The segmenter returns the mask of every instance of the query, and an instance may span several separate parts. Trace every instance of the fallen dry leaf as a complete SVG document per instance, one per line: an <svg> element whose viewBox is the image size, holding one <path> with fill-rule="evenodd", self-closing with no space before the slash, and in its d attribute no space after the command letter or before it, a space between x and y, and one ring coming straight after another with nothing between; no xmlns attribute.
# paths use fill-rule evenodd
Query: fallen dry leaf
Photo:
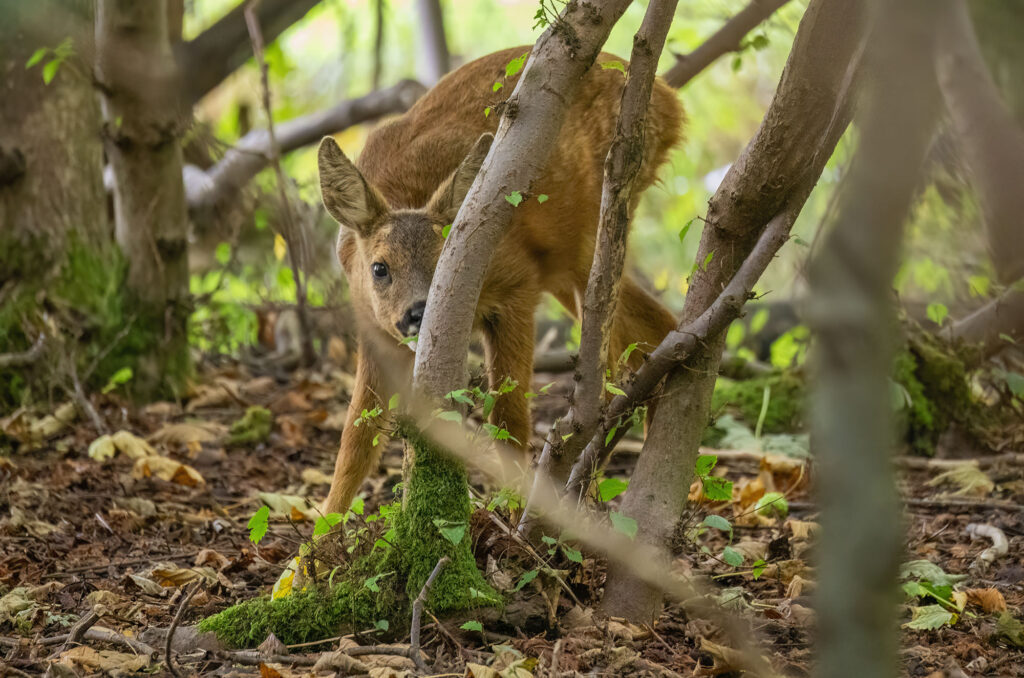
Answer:
<svg viewBox="0 0 1024 678"><path fill-rule="evenodd" d="M165 425L150 436L149 440L154 443L169 445L178 445L187 446L191 444L214 442L226 435L227 431L226 427L211 422L190 421Z"/></svg>
<svg viewBox="0 0 1024 678"><path fill-rule="evenodd" d="M60 656L60 663L67 665L76 665L89 670L115 674L127 674L141 671L150 665L149 657L141 655L105 650L98 651L86 646L78 646L62 652Z"/></svg>
<svg viewBox="0 0 1024 678"><path fill-rule="evenodd" d="M978 588L965 590L968 602L981 608L987 613L1002 612L1007 610L1007 605L1004 596L998 589L992 588Z"/></svg>
<svg viewBox="0 0 1024 678"><path fill-rule="evenodd" d="M977 465L966 463L947 471L937 476L927 483L932 487L947 483L960 488L953 492L954 496L985 497L995 489L995 484Z"/></svg>
<svg viewBox="0 0 1024 678"><path fill-rule="evenodd" d="M205 484L205 480L199 472L190 466L181 463L166 457L157 456L153 457L145 457L138 459L133 470L133 477L140 478L156 477L166 481L185 486L194 487Z"/></svg>

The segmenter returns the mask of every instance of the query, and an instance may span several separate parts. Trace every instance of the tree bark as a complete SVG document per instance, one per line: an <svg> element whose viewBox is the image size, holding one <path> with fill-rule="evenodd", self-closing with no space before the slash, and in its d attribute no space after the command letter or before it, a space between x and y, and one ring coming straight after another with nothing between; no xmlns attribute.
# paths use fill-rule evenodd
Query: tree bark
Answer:
<svg viewBox="0 0 1024 678"><path fill-rule="evenodd" d="M181 102L183 107L189 108L247 61L251 56L251 48L244 13L248 0L243 0L225 16L194 39L176 46L177 62L182 75ZM271 42L292 25L306 15L321 0L263 0L256 10L266 41Z"/></svg>
<svg viewBox="0 0 1024 678"><path fill-rule="evenodd" d="M575 95L583 74L592 66L613 25L629 5L629 0L606 0L584 4L570 1L560 18L539 39L507 104L492 147L458 214L443 249L430 288L423 326L420 331L413 378L418 387L436 399L466 384L466 355L482 282L496 244L511 220L514 207L503 198L514 190L528 191L534 178L539 174L559 133L569 104Z"/></svg>
<svg viewBox="0 0 1024 678"><path fill-rule="evenodd" d="M140 368L133 383L139 393L174 390L188 368L187 321L189 306L187 254L187 215L182 178L182 153L179 141L184 127L185 114L178 106L179 78L169 39L166 0L140 3L129 0L100 0L97 4L96 33L96 78L102 97L105 144L114 178L114 207L116 239L130 263L125 287L138 307L141 326L161 336L160 346Z"/></svg>
<svg viewBox="0 0 1024 678"><path fill-rule="evenodd" d="M807 315L816 340L812 365L816 377L811 404L811 420L818 461L818 492L822 507L822 537L819 552L820 584L817 597L819 666L816 674L830 678L897 676L897 572L902 552L902 528L891 459L894 446L894 417L889 402L889 380L897 338L891 286L899 264L902 233L933 133L939 98L932 58L932 47L947 48L936 36L937 9L933 0L909 0L898 3L875 2L877 29L869 62L872 83L860 126L860 146L841 190L837 217L810 268L811 298Z"/></svg>
<svg viewBox="0 0 1024 678"><path fill-rule="evenodd" d="M710 203L697 261L706 263L694 271L680 324L692 322L709 307L745 260L768 222L787 209L798 213L849 121L848 96L862 35L863 5L842 0L812 0L803 18L774 99L757 134L732 167ZM726 336L723 331L710 340L683 365L670 372L621 511L638 521L638 539L659 545L666 544L683 509L702 432L709 417L710 401ZM633 577L628 571L611 568L603 604L608 614L644 621L652 621L661 610L661 593Z"/></svg>
<svg viewBox="0 0 1024 678"><path fill-rule="evenodd" d="M598 426L604 398L605 368L608 358L611 330L624 266L631 213L634 205L633 187L641 168L646 121L657 66L677 5L677 0L651 0L640 28L635 36L615 134L605 160L601 207L595 251L584 296L580 348L571 407L566 417L552 426L540 457L533 492L556 490L544 486L553 481L556 486L564 482L570 467ZM524 519L531 513L528 501Z"/></svg>
<svg viewBox="0 0 1024 678"><path fill-rule="evenodd" d="M1007 284L1024 276L1024 229L1021 225L1024 206L1024 129L1020 128L1003 102L983 57L964 1L942 0L939 27L942 37L935 50L936 66L943 97L982 207L983 219L988 233L989 249L1000 281Z"/></svg>
<svg viewBox="0 0 1024 678"><path fill-rule="evenodd" d="M429 87L435 84L451 69L451 61L445 31L443 10L439 0L416 0L416 7L419 23L419 43L418 76L421 81Z"/></svg>
<svg viewBox="0 0 1024 678"><path fill-rule="evenodd" d="M725 54L741 50L743 38L785 4L789 0L751 0L750 4L734 16L715 33L692 52L686 55L678 55L676 63L662 75L665 81L673 87L681 88L709 65Z"/></svg>

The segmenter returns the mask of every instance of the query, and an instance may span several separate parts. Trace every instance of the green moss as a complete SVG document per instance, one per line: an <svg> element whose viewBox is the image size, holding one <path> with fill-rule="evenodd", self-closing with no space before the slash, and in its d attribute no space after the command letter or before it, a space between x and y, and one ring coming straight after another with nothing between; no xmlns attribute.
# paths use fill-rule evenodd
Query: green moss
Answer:
<svg viewBox="0 0 1024 678"><path fill-rule="evenodd" d="M258 406L253 406L248 408L243 416L231 425L228 443L232 445L238 445L261 442L266 440L270 433L272 425L272 414L268 409Z"/></svg>
<svg viewBox="0 0 1024 678"><path fill-rule="evenodd" d="M763 433L781 433L797 431L801 429L807 387L799 374L792 372L783 372L742 381L737 381L722 377L717 380L712 400L712 412L717 414L726 411L731 411L753 428L760 418L766 387L770 389L770 397L762 428Z"/></svg>
<svg viewBox="0 0 1024 678"><path fill-rule="evenodd" d="M497 593L490 587L476 565L469 532L470 506L466 471L460 463L424 438L409 422L400 422L398 432L410 444L412 457L403 505L394 516L394 542L390 548L376 548L363 554L335 574L331 588L320 586L276 600L262 598L240 603L200 622L200 631L214 632L222 643L234 647L252 647L262 642L271 631L285 644L307 642L355 630L373 628L379 620L387 620L392 631L405 627L413 601L438 561L446 555L450 560L431 588L426 604L436 615L502 603ZM457 544L442 536L437 525L466 527ZM371 577L376 592L366 584Z"/></svg>

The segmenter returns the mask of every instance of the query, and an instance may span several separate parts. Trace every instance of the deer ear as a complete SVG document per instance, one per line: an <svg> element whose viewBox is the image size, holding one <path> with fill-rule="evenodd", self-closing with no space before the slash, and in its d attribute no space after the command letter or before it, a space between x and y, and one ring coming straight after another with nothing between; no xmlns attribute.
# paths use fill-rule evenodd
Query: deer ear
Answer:
<svg viewBox="0 0 1024 678"><path fill-rule="evenodd" d="M451 176L442 183L428 202L427 211L442 216L448 223L453 221L488 153L494 138L491 133L485 133L479 137L475 144L460 165Z"/></svg>
<svg viewBox="0 0 1024 678"><path fill-rule="evenodd" d="M366 180L359 171L343 152L334 139L328 136L323 139L319 147L318 162L322 199L329 214L342 225L351 229L363 236L369 235L380 222L383 215L387 212L386 201Z"/></svg>

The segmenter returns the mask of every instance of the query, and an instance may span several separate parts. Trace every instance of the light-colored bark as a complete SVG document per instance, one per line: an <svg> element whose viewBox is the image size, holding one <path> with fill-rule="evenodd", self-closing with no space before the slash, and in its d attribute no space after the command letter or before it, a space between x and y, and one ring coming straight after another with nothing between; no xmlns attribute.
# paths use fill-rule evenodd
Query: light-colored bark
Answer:
<svg viewBox="0 0 1024 678"><path fill-rule="evenodd" d="M440 0L416 0L416 8L419 25L418 64L418 78L428 86L432 86L451 69L451 61L444 26L444 15Z"/></svg>
<svg viewBox="0 0 1024 678"><path fill-rule="evenodd" d="M533 180L538 176L559 133L568 107L575 95L584 73L592 66L611 29L628 5L628 0L605 0L591 3L570 2L557 23L545 31L533 49L521 77L508 101L488 156L463 203L443 249L431 285L414 368L414 380L418 387L436 399L466 384L466 354L483 279L495 246L511 220L514 208L504 197L514 191L529 192Z"/></svg>
<svg viewBox="0 0 1024 678"><path fill-rule="evenodd" d="M860 122L860 145L840 192L836 219L810 269L811 296L807 316L816 340L811 367L815 376L810 408L817 461L817 491L822 507L822 532L818 562L820 581L815 608L818 615L818 675L829 678L884 677L898 675L897 571L902 553L903 532L892 463L895 439L894 417L889 401L889 376L897 340L891 285L899 264L903 225L911 207L933 131L940 98L930 55L936 35L934 0L907 0L899 3L878 2L868 73L871 85Z"/></svg>
<svg viewBox="0 0 1024 678"><path fill-rule="evenodd" d="M799 211L849 121L848 96L861 41L863 20L863 5L842 0L812 0L803 18L775 97L757 134L732 167L710 203L697 261L711 260L696 269L690 283L681 323L690 323L710 306L734 275L771 219L786 211ZM622 512L638 521L638 539L659 545L667 543L684 506L702 431L706 423L725 336L724 331L709 339L685 364L670 371L629 489L624 497ZM604 603L607 613L647 622L658 616L662 595L627 572L613 567L609 572Z"/></svg>
<svg viewBox="0 0 1024 678"><path fill-rule="evenodd" d="M581 341L571 408L566 416L552 427L539 459L534 492L553 490L563 484L570 467L598 426L605 392L604 386L612 326L624 266L631 213L637 200L632 193L643 155L645 125L657 66L677 4L676 0L652 0L648 6L643 22L634 39L627 80L622 93L616 132L605 160L601 207L595 251L583 302ZM530 507L528 501L524 520L530 515Z"/></svg>
<svg viewBox="0 0 1024 678"><path fill-rule="evenodd" d="M182 154L179 141L185 125L185 113L178 107L179 77L169 39L165 0L141 3L130 0L100 0L97 4L96 29L96 81L101 94L106 152L113 172L115 229L117 241L129 261L126 289L138 305L142 325L161 333L165 340L146 365L141 365L134 384L143 391L169 386L165 381L179 375L188 361L186 326L189 309L187 253L187 216L182 177Z"/></svg>
<svg viewBox="0 0 1024 678"><path fill-rule="evenodd" d="M712 63L725 54L741 50L745 36L785 4L789 0L751 0L750 4L730 19L715 33L689 54L677 56L677 62L662 75L672 87L681 88Z"/></svg>

